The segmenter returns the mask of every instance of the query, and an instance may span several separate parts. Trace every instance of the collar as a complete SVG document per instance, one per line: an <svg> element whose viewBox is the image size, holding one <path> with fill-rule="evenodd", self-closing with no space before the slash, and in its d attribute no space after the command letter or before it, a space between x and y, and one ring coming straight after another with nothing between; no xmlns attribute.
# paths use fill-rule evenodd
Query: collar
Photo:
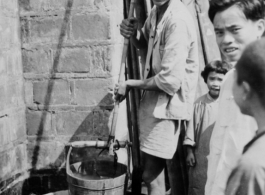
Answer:
<svg viewBox="0 0 265 195"><path fill-rule="evenodd" d="M246 144L243 150L243 154L255 143L258 139L265 135L265 131L263 131L255 135L255 137L249 142L247 143L249 144Z"/></svg>
<svg viewBox="0 0 265 195"><path fill-rule="evenodd" d="M181 2L178 0L170 0L172 1L168 3L170 3L161 20L157 26L157 29L162 29L166 18L167 18L169 14L172 10L172 9L176 7L176 6L179 7L179 5L177 5ZM156 27L157 15L157 8L158 7L154 6L154 13L151 19L151 25L154 29Z"/></svg>
<svg viewBox="0 0 265 195"><path fill-rule="evenodd" d="M215 99L211 97L209 93L207 93L207 97L209 100L214 102L219 100L219 98Z"/></svg>

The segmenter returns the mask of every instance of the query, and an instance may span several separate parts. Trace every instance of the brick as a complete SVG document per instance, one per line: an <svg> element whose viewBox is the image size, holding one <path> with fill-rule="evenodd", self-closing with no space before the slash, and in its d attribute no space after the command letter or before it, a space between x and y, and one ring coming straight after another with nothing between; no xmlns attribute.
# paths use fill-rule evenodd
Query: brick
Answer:
<svg viewBox="0 0 265 195"><path fill-rule="evenodd" d="M16 169L16 161L15 152L15 148L10 151L8 151L1 153L0 158L0 180L8 179L11 178L14 173Z"/></svg>
<svg viewBox="0 0 265 195"><path fill-rule="evenodd" d="M1 153L0 158L0 179L1 181L11 176L11 174L10 174L12 170L11 167L11 160L8 152L3 152L5 153Z"/></svg>
<svg viewBox="0 0 265 195"><path fill-rule="evenodd" d="M17 146L15 150L16 162L16 172L24 172L22 171L26 170L27 166L27 155L26 151L27 149L25 144L21 144Z"/></svg>
<svg viewBox="0 0 265 195"><path fill-rule="evenodd" d="M20 48L12 48L7 54L6 52L7 58L6 56L7 72L8 76L12 78L15 76L22 75L23 71L22 69L21 54Z"/></svg>
<svg viewBox="0 0 265 195"><path fill-rule="evenodd" d="M0 89L1 93L0 98L0 110L4 110L5 109L7 105L6 104L7 99L6 86L4 85L0 85Z"/></svg>
<svg viewBox="0 0 265 195"><path fill-rule="evenodd" d="M2 9L9 10L7 11L11 12L9 11L17 13L18 9L17 2L17 0L11 0L7 1L2 1L2 5L1 3Z"/></svg>
<svg viewBox="0 0 265 195"><path fill-rule="evenodd" d="M51 80L47 81L33 82L33 99L35 103L40 104L48 105L53 104L60 105L65 104L69 104L70 102L70 87L68 82L63 80Z"/></svg>
<svg viewBox="0 0 265 195"><path fill-rule="evenodd" d="M25 92L24 91L25 101L26 105L32 105L33 103L33 83L29 81L27 83L27 80L24 84L24 88Z"/></svg>
<svg viewBox="0 0 265 195"><path fill-rule="evenodd" d="M23 67L24 73L34 73L38 74L45 73L49 73L51 68L52 62L51 50L37 49L27 50L23 49L22 54Z"/></svg>
<svg viewBox="0 0 265 195"><path fill-rule="evenodd" d="M112 87L112 81L110 80L96 79L92 80L76 80L75 83L75 102L79 105L112 105L113 103L112 95L110 94L109 93L109 89L111 85Z"/></svg>
<svg viewBox="0 0 265 195"><path fill-rule="evenodd" d="M12 19L8 17L7 18L4 14L2 15L0 11L0 23L1 27L0 32L0 42L1 40L0 48L10 48L12 43L12 36L10 36L12 33L12 29L10 25L11 22L12 24Z"/></svg>
<svg viewBox="0 0 265 195"><path fill-rule="evenodd" d="M0 50L0 77L4 78L3 77L5 74L6 76L6 72L7 73L5 60L3 55Z"/></svg>
<svg viewBox="0 0 265 195"><path fill-rule="evenodd" d="M90 56L91 56L90 52L88 48L64 48L61 53L60 55L59 64L57 72L67 72L81 73L90 72Z"/></svg>
<svg viewBox="0 0 265 195"><path fill-rule="evenodd" d="M18 106L19 99L23 98L22 97L21 90L21 85L23 85L23 80L22 82L21 80L22 83L16 82L9 81L11 82L7 85L6 90L6 95L8 98L6 99L6 103L8 107L13 107Z"/></svg>
<svg viewBox="0 0 265 195"><path fill-rule="evenodd" d="M77 15L73 16L72 21L72 30L73 38L76 40L105 40L110 39L110 20L108 15L98 14L91 14L87 15Z"/></svg>
<svg viewBox="0 0 265 195"><path fill-rule="evenodd" d="M93 113L91 112L60 112L56 114L54 121L56 124L56 130L58 135L69 135L73 137L77 136L82 137L87 137L92 135L93 131Z"/></svg>
<svg viewBox="0 0 265 195"><path fill-rule="evenodd" d="M32 11L36 12L43 11L60 10L65 8L67 0L44 0L46 1L40 0L19 0L19 4L20 10L22 13L25 12Z"/></svg>
<svg viewBox="0 0 265 195"><path fill-rule="evenodd" d="M26 138L26 124L25 117L26 119L25 112L24 108L22 109L17 109L15 113L12 113L10 117L9 118L10 128L9 133L10 131L10 137L11 141L20 141L20 142L25 140Z"/></svg>
<svg viewBox="0 0 265 195"><path fill-rule="evenodd" d="M64 145L59 142L36 142L38 143L32 142L34 143L28 143L27 147L28 165L29 168L33 167L35 169L54 168L58 168L62 165L64 157Z"/></svg>
<svg viewBox="0 0 265 195"><path fill-rule="evenodd" d="M108 122L110 114L109 111L105 110L106 111L101 110L99 111L94 111L93 114L93 122L94 134L92 135L102 137L107 136L109 135Z"/></svg>
<svg viewBox="0 0 265 195"><path fill-rule="evenodd" d="M92 50L92 55L93 59L92 64L92 70L91 72L95 75L104 75L108 74L110 75L112 67L111 66L111 48L108 46L100 46L102 47L97 46L99 47L94 47Z"/></svg>
<svg viewBox="0 0 265 195"><path fill-rule="evenodd" d="M53 136L54 134L53 130L52 129L51 117L51 113L44 111L32 111L28 110L26 113L27 132L27 135L32 136L40 136L38 137L45 136Z"/></svg>
<svg viewBox="0 0 265 195"><path fill-rule="evenodd" d="M44 17L46 18L25 19L27 18L22 19L21 23L22 33L22 38L23 42L35 42L33 43L56 41L61 38L62 35L64 39L67 33L68 29L68 25L66 24L65 26L65 23L63 19L58 17Z"/></svg>
<svg viewBox="0 0 265 195"><path fill-rule="evenodd" d="M9 126L8 127L9 121L7 116L3 117L1 117L0 120L0 146L3 146L9 143L10 141Z"/></svg>

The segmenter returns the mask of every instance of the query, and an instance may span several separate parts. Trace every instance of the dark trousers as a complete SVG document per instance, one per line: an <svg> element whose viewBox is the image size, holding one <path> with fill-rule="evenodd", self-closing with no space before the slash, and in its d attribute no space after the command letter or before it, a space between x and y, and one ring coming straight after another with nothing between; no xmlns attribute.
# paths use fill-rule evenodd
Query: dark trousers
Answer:
<svg viewBox="0 0 265 195"><path fill-rule="evenodd" d="M187 195L188 193L188 168L186 164L186 151L184 146L183 145L183 141L185 136L186 126L186 121L181 121L180 134L177 149L172 159L166 161L167 167L168 179L170 184L171 190L171 195Z"/></svg>

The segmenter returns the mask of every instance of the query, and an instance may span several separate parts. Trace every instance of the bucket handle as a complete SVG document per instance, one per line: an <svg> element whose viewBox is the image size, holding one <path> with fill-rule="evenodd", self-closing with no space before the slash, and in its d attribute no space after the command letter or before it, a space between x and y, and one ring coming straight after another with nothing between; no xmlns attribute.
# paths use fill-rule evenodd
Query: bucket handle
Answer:
<svg viewBox="0 0 265 195"><path fill-rule="evenodd" d="M70 155L72 150L72 146L70 146L67 156L66 167L66 171L68 175L72 175L72 172L70 170L70 164L69 166L70 162Z"/></svg>
<svg viewBox="0 0 265 195"><path fill-rule="evenodd" d="M72 151L73 148L70 144L69 150L67 155L66 166L66 173L69 175L73 176L72 172L70 170L70 155ZM126 141L127 153L127 175L130 179L131 176L130 169L130 148L128 143L130 142Z"/></svg>

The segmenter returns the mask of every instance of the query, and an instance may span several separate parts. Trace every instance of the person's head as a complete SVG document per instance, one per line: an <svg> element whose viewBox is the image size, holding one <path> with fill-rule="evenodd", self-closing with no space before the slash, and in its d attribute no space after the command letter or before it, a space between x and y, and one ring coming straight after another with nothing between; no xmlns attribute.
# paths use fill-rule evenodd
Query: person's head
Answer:
<svg viewBox="0 0 265 195"><path fill-rule="evenodd" d="M235 78L233 86L233 93L235 101L240 108L241 112L244 114L250 115L252 116L255 111L255 107L263 107L265 110L265 57L264 53L265 49L265 40L263 37L262 39L254 42L247 46L243 53L241 57L235 66L236 70Z"/></svg>
<svg viewBox="0 0 265 195"><path fill-rule="evenodd" d="M215 99L219 97L219 95L221 83L225 74L231 69L231 65L223 61L216 60L211 62L207 65L206 65L204 69L201 73L201 75L208 87L210 96Z"/></svg>
<svg viewBox="0 0 265 195"><path fill-rule="evenodd" d="M264 32L264 26L265 6L263 0L211 0L210 3L209 13L209 17L212 22L214 26L216 37L217 43L221 52L223 57L229 62L233 64L237 62L246 46L253 41L260 38Z"/></svg>

